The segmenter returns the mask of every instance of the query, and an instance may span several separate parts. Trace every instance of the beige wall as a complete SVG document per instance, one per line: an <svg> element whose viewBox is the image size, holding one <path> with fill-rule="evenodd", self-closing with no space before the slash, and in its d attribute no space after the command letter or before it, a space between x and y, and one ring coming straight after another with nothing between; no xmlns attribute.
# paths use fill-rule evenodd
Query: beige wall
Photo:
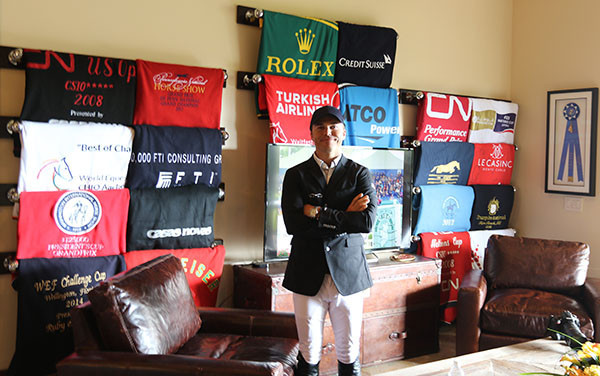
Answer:
<svg viewBox="0 0 600 376"><path fill-rule="evenodd" d="M259 28L235 24L236 2L228 0L203 1L193 0L158 1L154 0L123 1L119 0L90 1L70 0L37 1L29 0L0 0L0 45L26 47L125 58L139 58L162 62L225 68L230 76L224 92L221 123L231 135L223 154L223 178L227 189L226 200L217 206L215 235L225 240L227 263L253 260L262 258L263 220L264 155L268 134L266 121L256 119L253 110L253 92L234 89L237 70L250 71L255 70L260 34ZM299 1L257 0L239 4L293 14L391 27L399 32L395 69L392 87L430 90L511 99L512 0L391 0L372 2L349 0L309 0ZM0 370L7 367L13 352L16 320L16 295L10 287L10 277L0 275ZM23 94L24 76L22 72L1 72L0 77L0 115L19 115ZM10 154L11 143L0 140L0 182L16 182L19 162ZM16 246L15 223L10 219L10 210L0 209L0 251L14 250ZM220 304L231 305L231 272L227 267L219 297ZM414 129L406 128L404 134L414 134Z"/></svg>
<svg viewBox="0 0 600 376"><path fill-rule="evenodd" d="M591 245L592 253L589 273L600 277L600 256L592 250L600 248L600 233L596 227L600 201L598 197L579 197L544 193L546 136L546 110L547 92L555 90L600 87L600 52L596 46L600 36L600 26L596 19L600 9L600 3L595 0L552 0L514 1L513 24L512 76L512 100L520 105L515 144L519 146L516 158L513 182L517 189L515 208L513 212L512 223L521 235L544 238L585 241ZM581 212L568 211L563 208L567 198L581 200L583 207ZM597 196L600 196L600 187L596 181Z"/></svg>

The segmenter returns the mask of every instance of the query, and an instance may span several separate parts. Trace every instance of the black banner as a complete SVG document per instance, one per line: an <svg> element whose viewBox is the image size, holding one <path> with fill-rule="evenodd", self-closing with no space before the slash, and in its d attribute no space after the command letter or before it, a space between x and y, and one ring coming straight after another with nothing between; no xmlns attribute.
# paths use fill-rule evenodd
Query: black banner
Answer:
<svg viewBox="0 0 600 376"><path fill-rule="evenodd" d="M48 121L52 119L125 124L132 124L134 111L136 86L136 63L132 60L117 59L37 50L25 50L24 58L26 69L26 93L21 115L21 120Z"/></svg>

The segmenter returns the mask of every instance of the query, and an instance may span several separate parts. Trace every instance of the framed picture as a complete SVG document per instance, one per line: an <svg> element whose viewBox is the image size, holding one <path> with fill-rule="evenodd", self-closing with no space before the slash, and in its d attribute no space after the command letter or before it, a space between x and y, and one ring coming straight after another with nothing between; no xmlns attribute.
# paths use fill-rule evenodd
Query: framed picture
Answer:
<svg viewBox="0 0 600 376"><path fill-rule="evenodd" d="M575 195L595 196L596 151L597 125L598 87L584 89L549 91L547 97L546 175L545 184L545 192Z"/></svg>

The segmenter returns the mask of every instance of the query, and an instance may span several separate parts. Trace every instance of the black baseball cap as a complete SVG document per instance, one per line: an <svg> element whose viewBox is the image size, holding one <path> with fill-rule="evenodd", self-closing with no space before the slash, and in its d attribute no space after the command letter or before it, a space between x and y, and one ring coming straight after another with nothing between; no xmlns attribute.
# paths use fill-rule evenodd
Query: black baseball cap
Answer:
<svg viewBox="0 0 600 376"><path fill-rule="evenodd" d="M331 116L337 119L340 123L344 124L344 117L342 113L338 108L331 106L324 106L319 108L313 113L310 124L310 128L312 131L312 125L320 121L327 116Z"/></svg>

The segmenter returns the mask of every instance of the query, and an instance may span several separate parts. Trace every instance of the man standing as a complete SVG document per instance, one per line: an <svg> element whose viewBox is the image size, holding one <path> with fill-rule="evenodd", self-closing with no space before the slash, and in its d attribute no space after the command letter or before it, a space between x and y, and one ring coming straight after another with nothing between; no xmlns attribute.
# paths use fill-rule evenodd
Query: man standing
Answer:
<svg viewBox="0 0 600 376"><path fill-rule="evenodd" d="M364 243L361 234L370 232L376 216L376 195L369 170L342 155L341 146L346 134L343 115L336 107L324 106L314 112L310 124L311 136L316 148L312 158L287 170L283 183L282 210L287 232L293 236L291 244L292 248L282 286L293 292L294 308L300 346L297 375L318 375L325 317L329 313L335 337L339 375L360 375L359 352L364 290L373 285L363 249Z"/></svg>

